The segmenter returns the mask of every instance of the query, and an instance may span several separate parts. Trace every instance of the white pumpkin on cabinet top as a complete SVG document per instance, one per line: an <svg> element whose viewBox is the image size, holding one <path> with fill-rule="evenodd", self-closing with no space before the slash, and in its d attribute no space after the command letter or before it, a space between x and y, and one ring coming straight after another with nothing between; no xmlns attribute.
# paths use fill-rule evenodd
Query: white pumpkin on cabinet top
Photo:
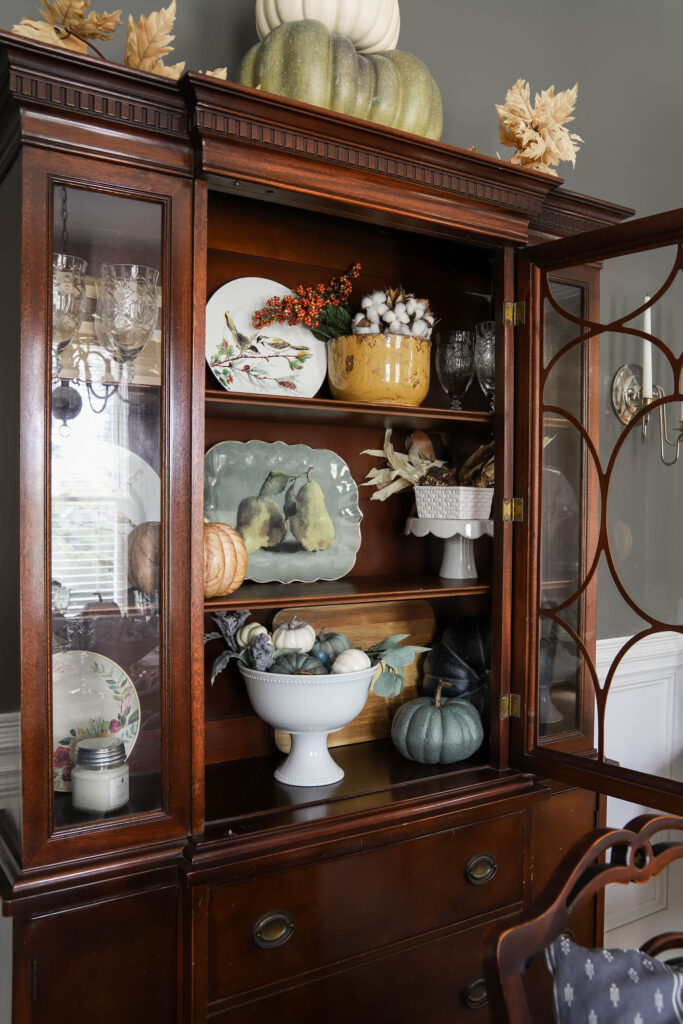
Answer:
<svg viewBox="0 0 683 1024"><path fill-rule="evenodd" d="M314 19L323 23L329 31L348 37L360 53L382 52L396 48L400 29L400 18L398 0L256 0L256 28L260 39L264 39L272 30L282 23L307 19Z"/></svg>

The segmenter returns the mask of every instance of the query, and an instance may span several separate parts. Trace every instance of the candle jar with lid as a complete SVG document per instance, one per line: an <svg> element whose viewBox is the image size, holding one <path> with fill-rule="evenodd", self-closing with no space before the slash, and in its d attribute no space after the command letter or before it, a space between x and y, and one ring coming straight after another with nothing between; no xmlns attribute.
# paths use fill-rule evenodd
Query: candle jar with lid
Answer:
<svg viewBox="0 0 683 1024"><path fill-rule="evenodd" d="M125 748L122 739L110 736L84 739L77 746L77 761L72 772L72 801L74 808L85 812L103 814L117 809L125 805L129 798L129 768L125 761Z"/></svg>

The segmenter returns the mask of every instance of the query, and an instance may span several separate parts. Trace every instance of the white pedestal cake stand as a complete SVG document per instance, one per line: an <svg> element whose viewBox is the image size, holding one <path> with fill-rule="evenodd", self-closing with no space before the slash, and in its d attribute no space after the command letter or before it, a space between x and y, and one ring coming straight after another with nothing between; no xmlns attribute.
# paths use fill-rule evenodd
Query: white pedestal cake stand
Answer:
<svg viewBox="0 0 683 1024"><path fill-rule="evenodd" d="M473 541L483 536L493 536L493 520L464 520L409 517L404 530L405 535L411 534L420 537L431 535L444 539L443 556L438 576L449 579L476 579L478 575L475 562Z"/></svg>

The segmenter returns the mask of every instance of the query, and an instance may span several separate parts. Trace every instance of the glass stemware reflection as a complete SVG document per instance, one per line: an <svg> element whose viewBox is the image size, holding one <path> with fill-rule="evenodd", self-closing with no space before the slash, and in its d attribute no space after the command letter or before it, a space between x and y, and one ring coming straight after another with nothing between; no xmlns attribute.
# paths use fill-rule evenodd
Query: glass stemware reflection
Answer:
<svg viewBox="0 0 683 1024"><path fill-rule="evenodd" d="M495 321L485 321L476 325L475 332L474 364L477 380L482 391L489 400L492 412L494 408L495 376Z"/></svg>
<svg viewBox="0 0 683 1024"><path fill-rule="evenodd" d="M471 331L461 330L453 330L436 333L436 348L435 365L439 382L451 399L450 409L462 409L461 400L471 385L474 373L474 338Z"/></svg>
<svg viewBox="0 0 683 1024"><path fill-rule="evenodd" d="M157 324L158 308L156 287L159 275L155 269L135 264L110 264L103 266L98 298L96 317L96 331L98 338L105 341L114 351L121 365L121 382L131 382L134 375L133 362L146 346L152 335Z"/></svg>
<svg viewBox="0 0 683 1024"><path fill-rule="evenodd" d="M52 578L51 585L52 608L55 613L64 616L70 602L71 591L69 587L58 580Z"/></svg>
<svg viewBox="0 0 683 1024"><path fill-rule="evenodd" d="M52 372L54 377L58 376L62 368L60 354L71 341L81 326L85 312L86 296L85 273L87 269L87 262L81 258L61 253L53 253L52 293L52 333L53 361Z"/></svg>

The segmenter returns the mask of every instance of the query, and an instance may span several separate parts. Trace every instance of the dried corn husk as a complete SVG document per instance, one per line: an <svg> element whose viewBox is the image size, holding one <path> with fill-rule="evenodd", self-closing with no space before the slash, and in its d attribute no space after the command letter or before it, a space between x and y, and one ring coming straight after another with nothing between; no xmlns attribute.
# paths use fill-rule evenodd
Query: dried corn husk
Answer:
<svg viewBox="0 0 683 1024"><path fill-rule="evenodd" d="M392 428L387 428L385 432L384 446L382 450L365 450L361 453L385 459L388 465L382 469L372 468L360 486L373 486L377 489L370 499L383 501L394 493L413 487L430 467L444 465L443 460L424 458L420 453L420 449L433 455L433 448L426 435L417 430L411 436L413 440L409 445L408 455L396 451L391 441Z"/></svg>

